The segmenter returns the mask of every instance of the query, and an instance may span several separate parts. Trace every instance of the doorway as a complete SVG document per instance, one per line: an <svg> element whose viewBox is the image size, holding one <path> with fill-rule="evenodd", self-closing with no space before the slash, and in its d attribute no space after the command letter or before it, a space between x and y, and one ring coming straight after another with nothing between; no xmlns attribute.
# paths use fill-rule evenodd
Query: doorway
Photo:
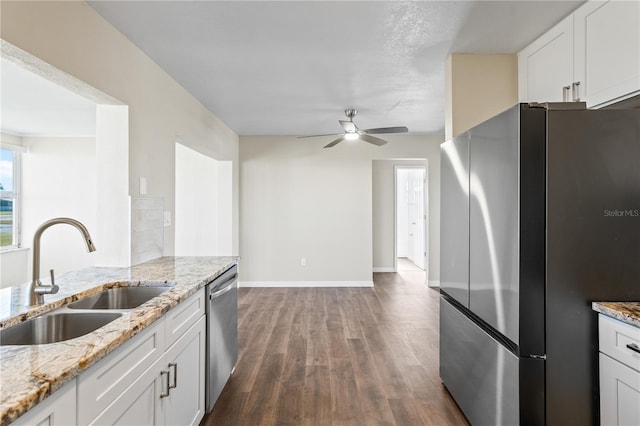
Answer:
<svg viewBox="0 0 640 426"><path fill-rule="evenodd" d="M426 168L422 166L395 166L395 271L405 270L426 271L427 264L427 215Z"/></svg>

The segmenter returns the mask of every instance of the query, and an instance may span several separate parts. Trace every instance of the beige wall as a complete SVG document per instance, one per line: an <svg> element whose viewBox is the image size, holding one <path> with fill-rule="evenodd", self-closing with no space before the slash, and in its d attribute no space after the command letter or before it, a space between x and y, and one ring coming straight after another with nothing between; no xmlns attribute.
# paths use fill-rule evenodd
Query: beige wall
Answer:
<svg viewBox="0 0 640 426"><path fill-rule="evenodd" d="M451 54L445 62L445 111L446 115L445 130L445 139L450 139L517 103L518 99L517 70L517 55L513 54L481 55L471 54Z"/></svg>
<svg viewBox="0 0 640 426"><path fill-rule="evenodd" d="M434 255L433 264L438 265L439 229L439 146L443 140L442 136L422 136L391 135L384 137L390 142L380 148L360 142L350 143L344 142L331 149L322 149L327 141L322 138L300 140L294 137L254 136L240 138L241 185L240 252L242 262L242 279L244 283L304 285L315 282L356 284L372 281L374 228L372 160L399 158L424 158L429 160L429 189L431 201L430 214L431 251ZM437 270L434 266L432 280L437 280ZM307 266L301 266L301 258L306 258Z"/></svg>
<svg viewBox="0 0 640 426"><path fill-rule="evenodd" d="M233 211L234 221L233 252L238 252L238 136L211 113L149 58L84 2L40 2L2 2L1 29L2 39L77 78L129 106L129 195L138 195L139 177L147 177L148 195L163 196L165 208L174 212L175 141L179 139L181 143L215 159L232 161L234 165ZM174 226L165 228L165 255L174 254Z"/></svg>

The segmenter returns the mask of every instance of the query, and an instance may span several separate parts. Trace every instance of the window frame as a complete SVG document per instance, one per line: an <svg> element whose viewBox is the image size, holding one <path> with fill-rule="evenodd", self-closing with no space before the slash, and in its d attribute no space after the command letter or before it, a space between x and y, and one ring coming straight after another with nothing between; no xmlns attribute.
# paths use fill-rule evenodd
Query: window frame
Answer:
<svg viewBox="0 0 640 426"><path fill-rule="evenodd" d="M11 191L7 190L0 190L0 198L13 200L13 240L11 245L0 246L0 252L3 252L18 249L22 247L21 232L21 178L22 154L24 151L24 147L10 144L2 143L0 147L3 150L13 151L13 162L12 166L13 178L13 188Z"/></svg>

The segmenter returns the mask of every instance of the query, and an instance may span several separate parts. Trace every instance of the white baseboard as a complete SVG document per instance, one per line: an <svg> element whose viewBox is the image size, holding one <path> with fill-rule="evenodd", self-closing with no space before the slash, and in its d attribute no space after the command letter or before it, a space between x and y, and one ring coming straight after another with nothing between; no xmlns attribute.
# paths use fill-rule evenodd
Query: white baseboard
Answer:
<svg viewBox="0 0 640 426"><path fill-rule="evenodd" d="M394 268L395 267L373 267L373 273L391 273L396 272Z"/></svg>
<svg viewBox="0 0 640 426"><path fill-rule="evenodd" d="M428 281L428 287L435 288L439 288L440 286L440 282L438 281Z"/></svg>
<svg viewBox="0 0 640 426"><path fill-rule="evenodd" d="M241 281L239 283L239 287L373 287L373 281Z"/></svg>

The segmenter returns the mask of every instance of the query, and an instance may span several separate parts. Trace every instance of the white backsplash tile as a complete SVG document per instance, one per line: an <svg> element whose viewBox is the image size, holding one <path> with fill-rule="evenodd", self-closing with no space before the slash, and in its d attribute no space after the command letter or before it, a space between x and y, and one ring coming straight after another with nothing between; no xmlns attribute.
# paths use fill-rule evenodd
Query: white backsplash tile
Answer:
<svg viewBox="0 0 640 426"><path fill-rule="evenodd" d="M134 265L163 256L164 229L163 224L164 199L162 197L142 196L131 196L131 264Z"/></svg>

